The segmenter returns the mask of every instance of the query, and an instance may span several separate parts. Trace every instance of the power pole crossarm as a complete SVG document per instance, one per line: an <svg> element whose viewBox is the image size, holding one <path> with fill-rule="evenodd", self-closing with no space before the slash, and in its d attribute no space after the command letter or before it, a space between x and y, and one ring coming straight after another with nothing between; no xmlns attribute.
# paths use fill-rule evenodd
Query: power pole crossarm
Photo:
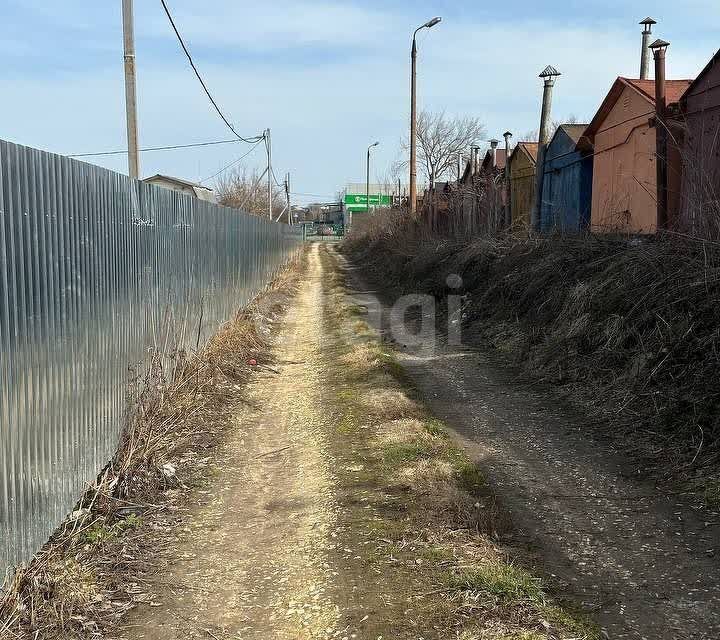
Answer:
<svg viewBox="0 0 720 640"><path fill-rule="evenodd" d="M129 176L134 179L139 179L140 173L137 114L136 72L134 34L133 0L122 0L122 10L124 45L124 61L126 108L127 139L128 145L128 164Z"/></svg>

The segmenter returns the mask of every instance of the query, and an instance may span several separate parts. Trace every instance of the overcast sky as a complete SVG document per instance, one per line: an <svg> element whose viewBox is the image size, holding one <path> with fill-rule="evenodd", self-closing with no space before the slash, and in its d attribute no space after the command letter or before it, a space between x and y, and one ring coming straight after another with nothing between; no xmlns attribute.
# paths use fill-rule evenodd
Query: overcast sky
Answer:
<svg viewBox="0 0 720 640"><path fill-rule="evenodd" d="M373 175L381 176L395 158L408 121L410 36L415 27L437 14L443 17L442 25L422 32L419 43L419 95L422 108L480 117L487 125L488 137L499 137L507 128L519 135L538 127L541 82L536 75L549 63L564 73L555 87L554 117L560 120L572 114L586 121L592 115L617 75L638 76L640 29L637 23L648 14L657 20L656 35L670 41L668 78L693 77L720 46L720 14L716 0L581 0L507 0L503 2L458 2L454 0L367 1L362 2L316 1L167 0L198 65L221 106L240 133L249 136L271 127L277 176L292 172L293 191L330 198L347 182L363 182L366 145L378 139ZM120 0L2 0L0 7L0 45L2 88L0 104L0 138L64 154L125 149L124 97ZM141 147L224 139L230 134L212 110L189 68L157 0L136 0L136 33ZM248 150L243 144L142 154L142 175L162 173L198 180L208 177ZM92 160L112 169L126 172L126 157ZM246 159L249 167L265 163L260 146ZM295 200L319 200L309 195Z"/></svg>

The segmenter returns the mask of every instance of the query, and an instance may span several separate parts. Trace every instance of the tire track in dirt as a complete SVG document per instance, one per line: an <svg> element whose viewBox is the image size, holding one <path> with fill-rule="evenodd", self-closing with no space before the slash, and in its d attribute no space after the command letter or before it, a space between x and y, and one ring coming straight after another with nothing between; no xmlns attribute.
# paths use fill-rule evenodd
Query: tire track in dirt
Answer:
<svg viewBox="0 0 720 640"><path fill-rule="evenodd" d="M518 382L516 373L484 352L466 347L452 347L439 343L435 345L407 346L397 358L433 412L453 428L458 440L486 475L516 522L516 534L505 542L546 574L559 593L565 593L594 613L607 638L639 640L715 640L720 637L720 520L717 514L704 514L681 495L664 495L651 484L634 478L636 468L608 443L592 438L582 415L562 402L550 387L531 386ZM348 265L349 278L356 288L352 301L368 310L368 321L389 337L389 309L377 292L366 287L361 269Z"/></svg>

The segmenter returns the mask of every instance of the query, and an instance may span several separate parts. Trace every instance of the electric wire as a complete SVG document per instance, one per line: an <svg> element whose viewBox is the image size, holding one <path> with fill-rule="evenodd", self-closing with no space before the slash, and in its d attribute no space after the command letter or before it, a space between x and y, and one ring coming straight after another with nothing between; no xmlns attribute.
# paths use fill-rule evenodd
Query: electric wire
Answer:
<svg viewBox="0 0 720 640"><path fill-rule="evenodd" d="M200 181L200 185L204 183L215 178L229 169L234 166L238 164L255 150L262 140L259 140L252 146L250 150L224 167L216 173Z"/></svg>
<svg viewBox="0 0 720 640"><path fill-rule="evenodd" d="M237 139L223 140L196 143L164 146L150 147L139 149L140 152L159 151L181 149L226 144L235 144L241 141ZM75 158L120 155L128 154L128 149L123 150L75 154L69 155L66 157Z"/></svg>
<svg viewBox="0 0 720 640"><path fill-rule="evenodd" d="M199 72L187 47L178 29L166 3L165 0L160 0L164 10L176 36L193 70L205 93L216 111L225 124L230 130L235 135L241 140L247 143L251 144L264 138L265 134L249 138L245 138L239 135L235 129L230 123L221 110L209 90L205 82Z"/></svg>

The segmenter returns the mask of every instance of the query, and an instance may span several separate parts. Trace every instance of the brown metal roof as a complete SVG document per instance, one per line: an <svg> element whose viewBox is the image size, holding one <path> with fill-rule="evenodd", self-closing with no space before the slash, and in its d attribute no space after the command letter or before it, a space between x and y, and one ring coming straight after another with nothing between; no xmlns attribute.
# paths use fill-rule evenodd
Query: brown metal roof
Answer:
<svg viewBox="0 0 720 640"><path fill-rule="evenodd" d="M518 142L517 147L523 148L525 152L529 155L534 162L538 161L537 160L538 146L538 142Z"/></svg>
<svg viewBox="0 0 720 640"><path fill-rule="evenodd" d="M619 99L626 87L630 87L645 99L649 104L648 112L655 108L655 80L643 80L618 77L614 83L600 107L585 131L585 135L590 141L594 141L594 137L603 122ZM687 80L666 80L666 92L668 104L677 103L693 81Z"/></svg>
<svg viewBox="0 0 720 640"><path fill-rule="evenodd" d="M505 149L497 148L495 151L496 169L500 170L504 169L506 162ZM491 150L487 150L482 163L481 170L487 170L491 168L490 164L491 162Z"/></svg>
<svg viewBox="0 0 720 640"><path fill-rule="evenodd" d="M681 80L666 80L666 92L668 104L677 103L690 85L692 82L691 78ZM621 78L638 90L654 105L655 99L655 80L645 80Z"/></svg>
<svg viewBox="0 0 720 640"><path fill-rule="evenodd" d="M571 139L576 145L585 132L589 124L562 124L559 128L564 130Z"/></svg>

